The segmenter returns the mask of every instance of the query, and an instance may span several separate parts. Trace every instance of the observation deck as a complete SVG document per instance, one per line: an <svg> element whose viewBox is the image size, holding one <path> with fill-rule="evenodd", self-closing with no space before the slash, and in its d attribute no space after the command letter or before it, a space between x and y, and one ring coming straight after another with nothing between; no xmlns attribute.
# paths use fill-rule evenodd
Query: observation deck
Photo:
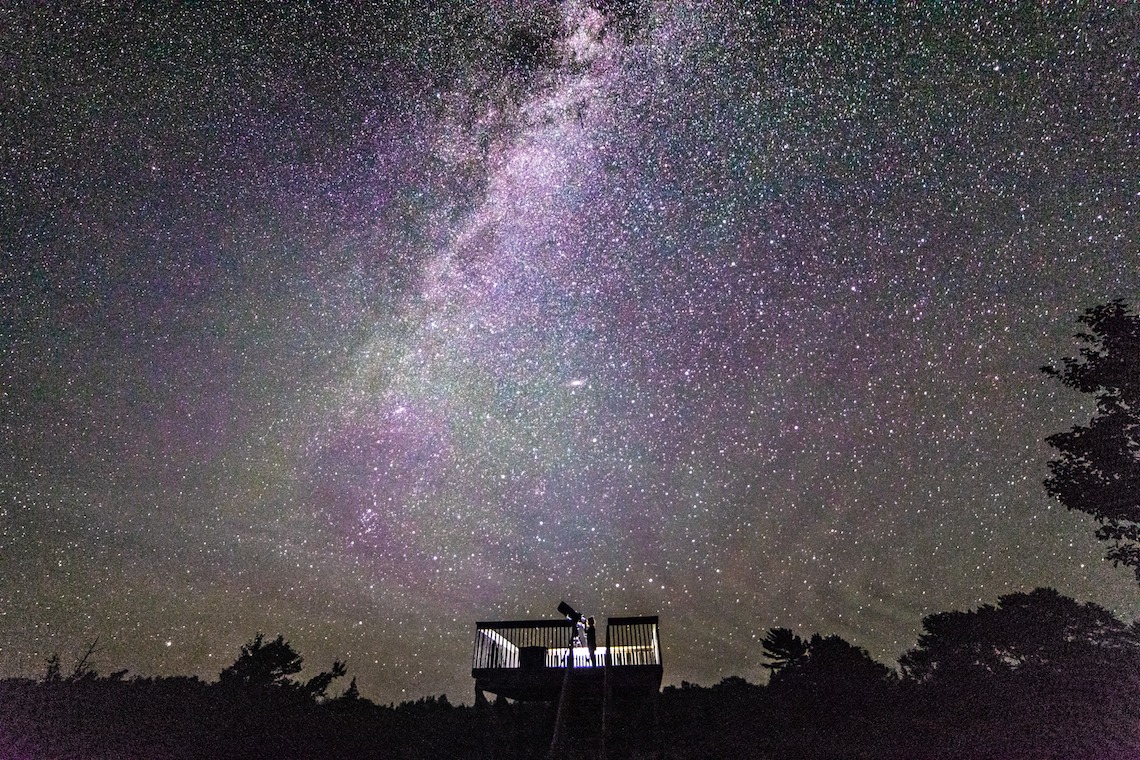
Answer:
<svg viewBox="0 0 1140 760"><path fill-rule="evenodd" d="M608 618L606 622L604 644L597 647L592 662L589 650L583 646L571 646L575 626L568 620L548 620L477 622L473 656L472 673L478 690L517 700L554 702L559 699L569 670L578 682L603 684L607 694L633 697L655 694L659 691L663 674L657 616Z"/></svg>

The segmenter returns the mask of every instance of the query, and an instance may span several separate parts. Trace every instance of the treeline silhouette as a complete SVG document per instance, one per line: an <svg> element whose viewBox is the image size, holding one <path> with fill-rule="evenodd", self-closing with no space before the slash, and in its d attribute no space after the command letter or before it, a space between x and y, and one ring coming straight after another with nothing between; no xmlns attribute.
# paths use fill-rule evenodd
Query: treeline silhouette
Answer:
<svg viewBox="0 0 1140 760"><path fill-rule="evenodd" d="M773 675L765 687L729 677L713 688L666 688L662 702L665 757L871 758L992 758L996 759L1063 758L1097 760L1140 758L1140 627L1123 623L1108 611L1092 603L1081 604L1048 588L1028 593L1009 594L974 611L936 613L925 618L918 645L901 658L897 672L872 659L867 652L835 636L814 636L805 641L786 629L771 629L763 642Z"/></svg>
<svg viewBox="0 0 1140 760"><path fill-rule="evenodd" d="M630 748L633 757L814 759L819 758L960 758L1124 760L1140 757L1140 626L1125 624L1103 607L1075 601L1049 588L1001 596L996 605L928 615L916 646L892 669L838 636L813 635L805 639L787 628L771 628L761 642L771 675L765 685L730 676L714 686L667 686L660 696L656 731L645 746ZM259 634L213 684L192 677L128 678L123 671L101 678L91 666L87 655L66 678L54 657L41 679L0 680L0 758L541 758L548 749L552 716L549 707L501 700L454 706L444 695L385 707L360 696L354 681L336 697L326 696L331 682L346 674L343 662L304 683L288 678L300 670L301 658L281 636L269 643Z"/></svg>

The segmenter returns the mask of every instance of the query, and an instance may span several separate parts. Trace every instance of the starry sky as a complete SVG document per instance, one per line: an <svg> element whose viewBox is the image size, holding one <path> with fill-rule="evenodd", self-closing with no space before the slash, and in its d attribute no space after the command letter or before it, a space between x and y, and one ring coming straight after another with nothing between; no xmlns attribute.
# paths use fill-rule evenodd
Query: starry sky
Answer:
<svg viewBox="0 0 1140 760"><path fill-rule="evenodd" d="M284 633L315 671L344 658L363 695L384 703L446 692L455 703L473 700L470 660L475 620L552 618L561 599L592 615L660 614L666 683L764 680L759 640L772 625L841 635L889 664L914 643L923 616L1046 585L1130 619L1140 614L1140 594L1130 573L1105 563L1090 520L1048 500L1045 435L1088 419L1093 406L1037 369L1076 351L1076 319L1087 306L1140 293L1140 8L1132 4L843 6L717 0L390 2L328 7L318 3L4 4L0 19L0 676L38 676L53 651L68 665L98 636L97 670L215 678L256 632Z"/></svg>

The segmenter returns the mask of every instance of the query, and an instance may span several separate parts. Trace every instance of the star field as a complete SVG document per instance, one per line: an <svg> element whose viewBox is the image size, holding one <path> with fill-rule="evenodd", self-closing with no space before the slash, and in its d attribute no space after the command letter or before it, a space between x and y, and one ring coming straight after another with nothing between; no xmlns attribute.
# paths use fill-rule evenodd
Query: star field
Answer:
<svg viewBox="0 0 1140 760"><path fill-rule="evenodd" d="M560 599L598 617L660 613L666 682L762 679L760 640L770 626L840 634L889 664L914 643L923 616L1046 585L1135 618L1140 599L1129 573L1106 564L1088 521L1050 502L1043 489L1048 435L1088 418L1092 406L1037 370L1075 351L1076 318L1087 306L1139 293L1140 13L1134 7L804 8L741 2L399 2L329 9L292 3L267 8L14 6L0 11L0 233L0 675L38 676L52 651L68 657L99 636L98 670L215 677L257 631L285 634L315 671L343 658L364 695L382 702L442 693L469 703L473 622L551 616Z"/></svg>

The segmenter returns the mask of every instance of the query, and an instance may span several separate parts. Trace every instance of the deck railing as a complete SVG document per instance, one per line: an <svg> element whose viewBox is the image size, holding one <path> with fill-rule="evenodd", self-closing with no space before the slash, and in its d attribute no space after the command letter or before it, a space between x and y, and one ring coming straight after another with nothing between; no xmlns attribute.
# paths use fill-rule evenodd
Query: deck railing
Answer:
<svg viewBox="0 0 1140 760"><path fill-rule="evenodd" d="M490 669L531 667L550 667L556 665L552 661L560 649L564 660L573 630L569 621L564 620L542 621L516 621L478 622L473 659L473 669Z"/></svg>
<svg viewBox="0 0 1140 760"><path fill-rule="evenodd" d="M472 669L561 668L570 665L570 643L574 628L568 620L547 620L543 621L515 621L477 622ZM606 645L597 647L594 662L590 661L588 648L574 647L572 653L573 668L584 668L606 665L612 667L639 666L661 666L661 655L657 616L614 618L608 619L606 629Z"/></svg>
<svg viewBox="0 0 1140 760"><path fill-rule="evenodd" d="M607 621L606 640L606 666L661 666L661 650L658 629L658 616L644 617L611 618Z"/></svg>

